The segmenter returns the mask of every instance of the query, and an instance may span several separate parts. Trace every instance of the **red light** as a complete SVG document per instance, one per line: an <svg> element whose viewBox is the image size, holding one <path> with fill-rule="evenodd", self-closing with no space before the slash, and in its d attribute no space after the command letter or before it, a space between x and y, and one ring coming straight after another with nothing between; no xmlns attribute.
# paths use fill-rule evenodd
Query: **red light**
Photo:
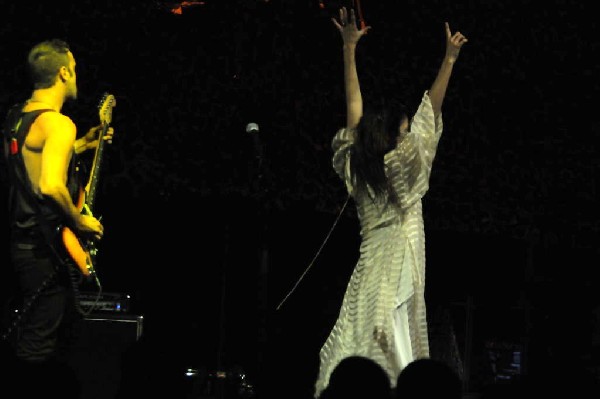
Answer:
<svg viewBox="0 0 600 399"><path fill-rule="evenodd" d="M170 12L177 15L181 15L183 11L183 8L187 8L193 6L201 5L205 5L205 1L182 1L184 2L177 3L175 4L179 4L175 7L170 9Z"/></svg>

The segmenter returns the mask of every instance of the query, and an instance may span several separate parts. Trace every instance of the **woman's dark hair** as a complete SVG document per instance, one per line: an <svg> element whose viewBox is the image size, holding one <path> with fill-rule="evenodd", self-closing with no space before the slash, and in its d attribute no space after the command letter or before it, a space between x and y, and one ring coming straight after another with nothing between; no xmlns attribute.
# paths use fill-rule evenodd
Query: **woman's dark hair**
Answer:
<svg viewBox="0 0 600 399"><path fill-rule="evenodd" d="M58 39L53 39L36 44L30 51L27 59L31 78L35 89L49 88L54 84L57 73L62 66L70 68L68 54L70 50L67 43Z"/></svg>
<svg viewBox="0 0 600 399"><path fill-rule="evenodd" d="M401 102L382 99L378 101L375 107L366 107L362 116L356 128L356 134L351 154L350 169L357 191L368 195L375 202L384 201L387 193L390 202L397 204L398 199L389 182L385 173L384 160L384 155L390 151L396 146L400 123L404 117L408 117L407 107Z"/></svg>

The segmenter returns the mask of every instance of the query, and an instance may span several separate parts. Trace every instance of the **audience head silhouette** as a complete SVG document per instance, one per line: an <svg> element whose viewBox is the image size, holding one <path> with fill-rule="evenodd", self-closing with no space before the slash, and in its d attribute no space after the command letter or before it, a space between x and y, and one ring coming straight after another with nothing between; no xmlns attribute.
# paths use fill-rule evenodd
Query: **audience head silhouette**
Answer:
<svg viewBox="0 0 600 399"><path fill-rule="evenodd" d="M390 399L391 395L391 385L389 377L382 367L373 360L359 356L350 356L342 360L336 367L331 374L327 388L325 388L318 399L366 398L364 399Z"/></svg>
<svg viewBox="0 0 600 399"><path fill-rule="evenodd" d="M429 358L424 358L415 360L407 365L400 373L398 377L394 395L396 399L428 399L432 398L441 399L461 399L462 395L462 382L460 376L449 365L442 361Z"/></svg>

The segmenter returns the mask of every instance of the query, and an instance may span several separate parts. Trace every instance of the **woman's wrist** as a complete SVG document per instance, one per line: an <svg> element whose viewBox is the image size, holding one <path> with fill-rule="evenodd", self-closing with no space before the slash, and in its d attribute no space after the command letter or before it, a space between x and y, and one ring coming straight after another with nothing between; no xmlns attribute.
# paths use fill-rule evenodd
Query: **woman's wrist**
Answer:
<svg viewBox="0 0 600 399"><path fill-rule="evenodd" d="M356 47L357 43L344 43L343 48L344 51L354 51Z"/></svg>

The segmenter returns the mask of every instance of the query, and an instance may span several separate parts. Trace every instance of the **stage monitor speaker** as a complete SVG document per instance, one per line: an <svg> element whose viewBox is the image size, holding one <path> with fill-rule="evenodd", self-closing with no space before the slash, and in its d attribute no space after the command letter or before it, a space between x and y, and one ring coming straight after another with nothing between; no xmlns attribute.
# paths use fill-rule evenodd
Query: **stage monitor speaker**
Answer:
<svg viewBox="0 0 600 399"><path fill-rule="evenodd" d="M81 391L80 399L113 399L117 394L121 378L121 362L124 352L141 338L143 326L143 316L137 315L109 314L98 314L86 316L80 334L69 359L69 363L79 380Z"/></svg>

